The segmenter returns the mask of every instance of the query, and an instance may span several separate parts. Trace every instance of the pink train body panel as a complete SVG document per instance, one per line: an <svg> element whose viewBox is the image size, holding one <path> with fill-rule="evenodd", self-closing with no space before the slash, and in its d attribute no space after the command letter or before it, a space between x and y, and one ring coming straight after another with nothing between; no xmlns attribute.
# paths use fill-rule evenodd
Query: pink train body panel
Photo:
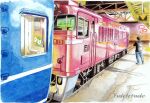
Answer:
<svg viewBox="0 0 150 103"><path fill-rule="evenodd" d="M84 70L85 70L102 61L111 57L117 53L118 53L126 49L127 49L128 43L128 28L116 22L110 18L104 15L100 16L89 11L75 6L61 5L59 5L61 9L60 8L61 13L55 12L55 15L58 16L62 19L63 15L69 15L68 18L74 16L75 20L75 26L73 30L69 30L69 27L67 28L68 30L63 30L55 29L54 34L54 55L53 60L54 64L53 73L57 75L64 76L73 76L79 73ZM83 32L82 31L83 28L85 34L87 34L87 36L83 35L83 37L81 36ZM59 23L61 24L57 23L60 27L64 27L61 23L63 21ZM81 26L84 25L83 27ZM88 29L85 28L87 27Z"/></svg>

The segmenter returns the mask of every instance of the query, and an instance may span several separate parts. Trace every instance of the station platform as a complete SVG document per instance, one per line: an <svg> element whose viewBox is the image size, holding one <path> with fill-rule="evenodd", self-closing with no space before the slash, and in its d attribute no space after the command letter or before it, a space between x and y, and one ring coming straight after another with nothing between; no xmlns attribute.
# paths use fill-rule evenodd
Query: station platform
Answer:
<svg viewBox="0 0 150 103"><path fill-rule="evenodd" d="M111 65L109 66L97 75L92 79L85 85L77 92L70 97L66 98L63 102L63 103L72 102L97 102L141 102L148 102L150 99L150 81L149 83L150 77L150 52L148 51L144 51L144 60L145 60L144 64L138 65L136 64L136 60L134 50L134 48L128 52L128 54L121 58Z"/></svg>

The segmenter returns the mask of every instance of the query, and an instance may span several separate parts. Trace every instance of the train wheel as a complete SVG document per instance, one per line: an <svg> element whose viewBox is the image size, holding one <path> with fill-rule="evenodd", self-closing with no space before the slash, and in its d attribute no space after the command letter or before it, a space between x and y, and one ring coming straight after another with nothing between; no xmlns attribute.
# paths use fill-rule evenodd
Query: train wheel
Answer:
<svg viewBox="0 0 150 103"><path fill-rule="evenodd" d="M123 57L126 53L126 50L123 51Z"/></svg>
<svg viewBox="0 0 150 103"><path fill-rule="evenodd" d="M94 76L94 70L96 67L96 65L91 68L87 69L86 82L91 78Z"/></svg>
<svg viewBox="0 0 150 103"><path fill-rule="evenodd" d="M83 85L86 81L85 75L83 75L83 73L81 73L79 74L79 78L78 79L80 80L80 85ZM85 73L84 74L85 74Z"/></svg>
<svg viewBox="0 0 150 103"><path fill-rule="evenodd" d="M99 63L98 65L97 63L96 74L100 72L101 70L101 63Z"/></svg>
<svg viewBox="0 0 150 103"><path fill-rule="evenodd" d="M96 73L96 71L97 65L94 66L88 69L88 71L87 76L88 80L93 77Z"/></svg>
<svg viewBox="0 0 150 103"><path fill-rule="evenodd" d="M118 59L121 58L121 53L118 53Z"/></svg>
<svg viewBox="0 0 150 103"><path fill-rule="evenodd" d="M101 64L101 70L105 68L106 66L106 61L102 61Z"/></svg>
<svg viewBox="0 0 150 103"><path fill-rule="evenodd" d="M113 63L114 59L114 56L113 56L109 58L108 61L109 64Z"/></svg>
<svg viewBox="0 0 150 103"><path fill-rule="evenodd" d="M79 77L78 79L75 86L74 91L75 91L81 87L81 79Z"/></svg>
<svg viewBox="0 0 150 103"><path fill-rule="evenodd" d="M115 54L115 60L119 59L118 58L118 54Z"/></svg>
<svg viewBox="0 0 150 103"><path fill-rule="evenodd" d="M82 73L80 73L77 80L74 90L74 92L77 90L84 84L83 77Z"/></svg>
<svg viewBox="0 0 150 103"><path fill-rule="evenodd" d="M125 49L127 55L128 51L126 48L126 51Z"/></svg>

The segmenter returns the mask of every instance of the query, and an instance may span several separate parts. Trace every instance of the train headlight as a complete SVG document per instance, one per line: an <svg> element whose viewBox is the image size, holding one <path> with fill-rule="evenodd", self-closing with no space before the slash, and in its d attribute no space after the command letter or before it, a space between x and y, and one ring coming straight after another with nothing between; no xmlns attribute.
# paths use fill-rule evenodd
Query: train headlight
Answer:
<svg viewBox="0 0 150 103"><path fill-rule="evenodd" d="M61 64L62 62L62 58L58 58L57 61L58 64Z"/></svg>
<svg viewBox="0 0 150 103"><path fill-rule="evenodd" d="M56 77L53 73L52 75L51 82L51 86L54 86L56 83Z"/></svg>
<svg viewBox="0 0 150 103"><path fill-rule="evenodd" d="M58 85L62 85L63 79L62 77L57 77L57 83Z"/></svg>
<svg viewBox="0 0 150 103"><path fill-rule="evenodd" d="M57 59L57 63L60 64L63 62L63 58L65 56L62 56L62 57Z"/></svg>

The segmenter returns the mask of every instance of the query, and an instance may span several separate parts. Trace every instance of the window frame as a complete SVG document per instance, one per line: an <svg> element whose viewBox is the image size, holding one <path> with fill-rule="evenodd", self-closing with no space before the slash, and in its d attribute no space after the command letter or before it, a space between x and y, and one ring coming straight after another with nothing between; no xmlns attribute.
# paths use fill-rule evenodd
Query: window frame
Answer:
<svg viewBox="0 0 150 103"><path fill-rule="evenodd" d="M21 44L20 52L22 57L25 58L39 56L47 54L48 50L48 45L49 39L48 41L49 34L48 36L49 26L49 20L47 15L43 14L34 13L28 12L20 12L20 27L21 41L20 40ZM24 32L22 35L22 26L21 21L22 23L21 19L22 15L31 15L31 16L44 18L46 21L45 25L46 23L45 28L46 26L45 31L45 45L44 50L45 48L44 52L35 54L25 55L24 50L25 52L25 41L24 41L25 39L24 35L26 34ZM24 26L23 29L24 31ZM23 41L24 43L22 44Z"/></svg>
<svg viewBox="0 0 150 103"><path fill-rule="evenodd" d="M84 39L89 37L89 24L89 20L86 19L80 16L78 16L77 19L77 27L76 25L77 29L77 34L76 32L77 35L77 39ZM78 26L79 22L78 23L79 19L83 19L83 32L85 32L85 25L84 27L85 23L86 20L88 24L87 29L88 27L87 32L88 30L87 34L88 34L87 36L84 34L81 36L78 35L79 28L78 30L79 24Z"/></svg>
<svg viewBox="0 0 150 103"><path fill-rule="evenodd" d="M103 30L102 32L103 29L102 28L104 27L100 26L99 27L99 35L97 36L99 36L98 40L99 42L103 42L102 38L103 40Z"/></svg>
<svg viewBox="0 0 150 103"><path fill-rule="evenodd" d="M106 42L105 33L105 27L103 25L102 30L102 42Z"/></svg>
<svg viewBox="0 0 150 103"><path fill-rule="evenodd" d="M54 16L54 17L59 17L59 16L72 16L73 17L74 16L75 24L73 30L61 30L61 31L75 31L76 30L76 25L78 24L76 23L76 15L70 15L70 14L62 14L62 15ZM54 30L57 30L57 29L55 29L55 21L57 25L57 19L54 19ZM59 29L58 29L59 30Z"/></svg>
<svg viewBox="0 0 150 103"><path fill-rule="evenodd" d="M104 39L106 43L108 41L107 28L105 25L104 32L105 39Z"/></svg>

